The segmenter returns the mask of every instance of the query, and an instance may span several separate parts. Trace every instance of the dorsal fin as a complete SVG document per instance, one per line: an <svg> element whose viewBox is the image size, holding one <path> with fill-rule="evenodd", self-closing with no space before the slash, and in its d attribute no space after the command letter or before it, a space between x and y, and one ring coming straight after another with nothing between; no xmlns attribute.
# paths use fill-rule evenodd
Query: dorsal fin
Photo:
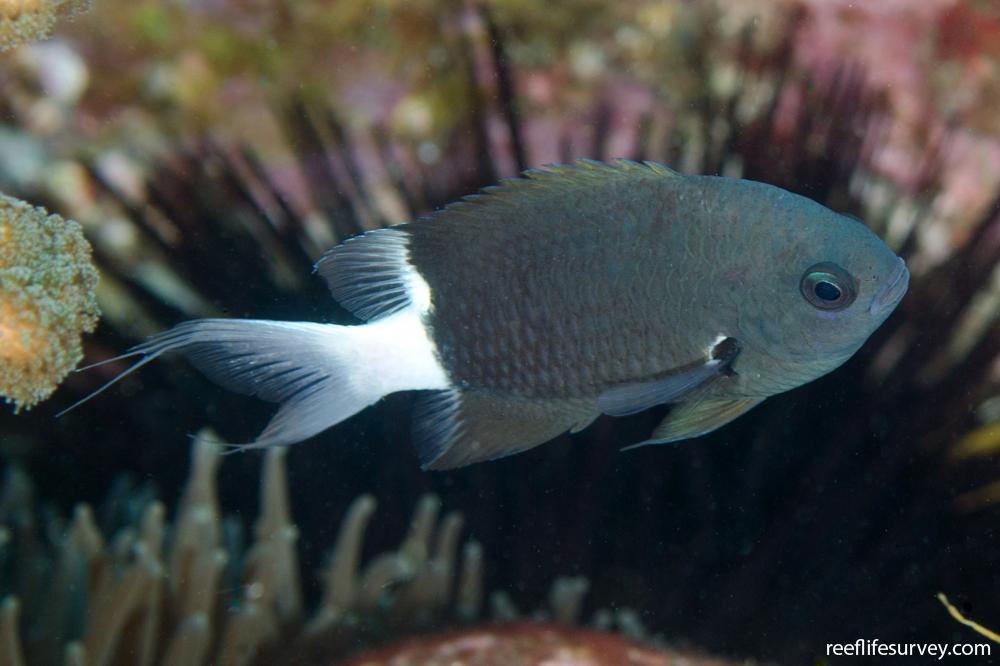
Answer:
<svg viewBox="0 0 1000 666"><path fill-rule="evenodd" d="M430 308L430 289L410 260L410 225L399 225L391 228L375 230L350 238L326 252L316 263L315 269L326 281L334 297L355 315L364 320L373 320L392 314L412 305L422 312ZM480 206L503 206L531 200L535 196L544 195L551 201L554 194L577 200L580 190L589 190L595 184L646 178L672 178L681 175L661 164L620 159L613 164L580 158L571 164L553 164L525 171L521 177L501 180L501 184L484 188L480 193L467 196L420 220L416 224L434 224L435 219L441 216L474 214L481 212Z"/></svg>
<svg viewBox="0 0 1000 666"><path fill-rule="evenodd" d="M580 158L569 164L555 163L524 171L520 177L501 179L500 184L483 188L480 193L467 196L460 201L446 206L444 211L472 203L486 203L492 200L523 196L530 190L549 191L552 186L569 186L566 191L573 192L574 187L586 187L591 183L606 183L610 180L628 180L636 178L664 178L680 177L681 174L659 163L650 161L640 162L619 158L612 163Z"/></svg>
<svg viewBox="0 0 1000 666"><path fill-rule="evenodd" d="M542 168L525 170L521 179L510 179L502 182L509 182L528 179L530 180L565 179L579 180L592 177L605 178L614 178L657 175L671 177L681 176L680 173L662 164L651 161L638 162L633 160L619 158L611 162L606 162L584 158L580 158L571 163L555 163L543 165Z"/></svg>
<svg viewBox="0 0 1000 666"><path fill-rule="evenodd" d="M656 162L639 162L623 159L612 163L580 158L569 164L557 163L525 171L518 177L500 179L499 184L482 188L478 193L467 195L413 222L414 234L418 233L416 229L443 219L460 220L464 218L482 221L487 219L498 220L515 218L528 209L578 207L582 198L592 196L595 191L608 191L608 187L625 186L652 181L669 181L682 178L682 174Z"/></svg>
<svg viewBox="0 0 1000 666"><path fill-rule="evenodd" d="M409 261L409 248L410 236L405 230L405 224L396 227L374 230L348 239L324 253L316 263L314 271L323 277L336 300L362 320L374 320L390 315L412 305L422 312L430 308L430 290L426 283Z"/></svg>

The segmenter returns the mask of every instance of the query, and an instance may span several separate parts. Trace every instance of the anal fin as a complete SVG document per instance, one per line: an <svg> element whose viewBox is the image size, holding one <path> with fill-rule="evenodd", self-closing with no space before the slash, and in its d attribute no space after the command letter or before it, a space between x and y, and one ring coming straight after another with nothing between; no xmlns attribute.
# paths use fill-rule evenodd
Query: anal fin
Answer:
<svg viewBox="0 0 1000 666"><path fill-rule="evenodd" d="M649 439L625 448L625 450L647 445L669 443L704 435L717 429L737 418L759 404L764 398L747 398L728 400L704 400L676 405L657 427Z"/></svg>
<svg viewBox="0 0 1000 666"><path fill-rule="evenodd" d="M594 412L593 400L580 399L550 400L496 394L485 390L452 390L424 394L418 398L414 411L414 441L422 469L444 470L511 455L534 447L550 440L592 416Z"/></svg>

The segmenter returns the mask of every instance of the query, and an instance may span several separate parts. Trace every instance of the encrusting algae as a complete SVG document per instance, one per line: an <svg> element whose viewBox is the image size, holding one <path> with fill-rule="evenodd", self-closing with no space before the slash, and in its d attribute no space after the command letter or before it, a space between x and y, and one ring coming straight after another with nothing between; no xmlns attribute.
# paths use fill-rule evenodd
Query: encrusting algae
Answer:
<svg viewBox="0 0 1000 666"><path fill-rule="evenodd" d="M510 599L501 592L484 599L482 547L474 541L460 542L463 517L455 511L440 517L441 502L427 494L417 504L407 534L398 549L362 559L365 532L377 509L374 498L365 494L354 501L342 521L329 563L321 575L323 593L316 610L306 613L296 545L299 533L291 518L283 447L266 451L260 489L260 510L251 544L244 550L232 519L223 516L218 503L216 477L222 451L211 432L203 431L193 442L191 469L171 525L163 504L139 493L134 498L112 494L111 506L129 516L112 536L103 534L89 505L78 505L71 520L38 519L30 480L20 468L10 467L0 492L0 588L8 595L0 601L0 663L11 666L46 666L58 664L169 666L280 664L333 665L359 649L409 635L451 629L449 633L425 639L430 647L454 639L456 629L466 625L470 635L496 637L489 643L509 652L510 636L527 636L545 650L577 641L577 649L605 651L609 641L662 658L641 664L729 664L634 641L650 640L634 612L598 610L594 630L571 633L569 627L578 623L588 585L584 578L556 579L546 610L533 613L538 629L527 629ZM496 623L479 624L486 614ZM598 665L621 662L587 661Z"/></svg>
<svg viewBox="0 0 1000 666"><path fill-rule="evenodd" d="M95 295L98 275L91 259L91 249L78 224L16 199L0 194L0 396L13 403L16 410L30 407L49 396L64 377L82 358L81 334L93 331L99 318L99 311Z"/></svg>
<svg viewBox="0 0 1000 666"><path fill-rule="evenodd" d="M0 51L11 49L26 43L41 40L47 38L58 16L79 14L89 10L91 0L0 0Z"/></svg>

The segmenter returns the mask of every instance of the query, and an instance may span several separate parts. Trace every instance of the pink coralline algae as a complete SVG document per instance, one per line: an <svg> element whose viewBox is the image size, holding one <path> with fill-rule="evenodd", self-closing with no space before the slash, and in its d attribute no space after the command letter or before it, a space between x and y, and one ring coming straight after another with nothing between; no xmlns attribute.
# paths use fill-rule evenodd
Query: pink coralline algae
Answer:
<svg viewBox="0 0 1000 666"><path fill-rule="evenodd" d="M494 666L500 664L507 666L736 666L736 662L727 661L686 652L650 647L613 633L552 623L520 622L479 626L447 633L410 639L363 654L345 662L343 666Z"/></svg>

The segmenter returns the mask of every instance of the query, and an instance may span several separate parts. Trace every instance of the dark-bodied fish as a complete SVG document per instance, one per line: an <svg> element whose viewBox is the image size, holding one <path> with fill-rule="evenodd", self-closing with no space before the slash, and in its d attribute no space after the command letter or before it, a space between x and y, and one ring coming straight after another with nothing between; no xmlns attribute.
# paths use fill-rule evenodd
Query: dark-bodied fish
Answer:
<svg viewBox="0 0 1000 666"><path fill-rule="evenodd" d="M415 442L424 468L445 469L511 454L585 427L601 413L619 417L670 402L675 405L645 443L673 442L713 431L771 396L820 377L847 361L893 310L907 290L908 274L903 261L863 224L802 197L763 183L719 177L684 176L656 163L582 161L531 171L415 222L354 236L327 252L315 265L338 301L367 323L351 326L314 323L216 319L192 320L151 338L125 355L145 357L129 371L166 352L179 351L211 378L229 389L281 404L278 412L251 447L294 444L341 422L391 392L421 390L414 417Z"/></svg>

